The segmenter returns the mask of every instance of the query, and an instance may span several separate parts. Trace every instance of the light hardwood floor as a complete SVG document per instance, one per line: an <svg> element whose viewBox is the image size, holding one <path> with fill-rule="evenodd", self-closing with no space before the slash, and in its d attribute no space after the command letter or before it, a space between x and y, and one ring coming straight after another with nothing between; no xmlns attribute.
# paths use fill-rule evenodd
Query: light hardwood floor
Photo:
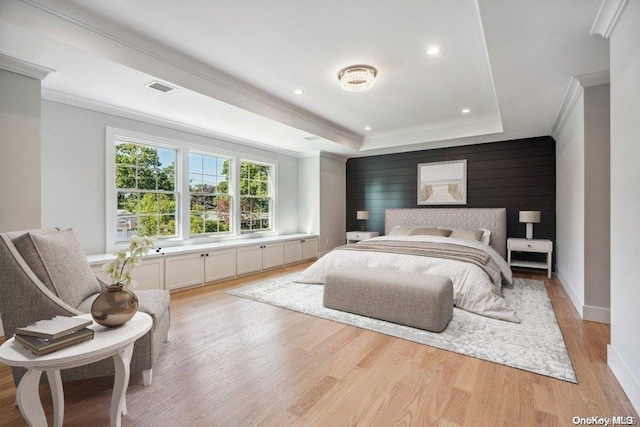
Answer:
<svg viewBox="0 0 640 427"><path fill-rule="evenodd" d="M609 325L581 321L558 281L542 274L520 273L516 275L545 281L578 378L577 385L314 317L224 294L227 289L304 268L308 263L173 294L171 339L166 345L155 368L152 385L144 388L140 377L132 378L127 396L128 414L123 420L123 426L177 426L314 425L329 426L352 425L485 426L572 425L572 417L606 416L638 416L606 364L606 346L609 341ZM108 426L112 378L65 383L65 426ZM9 369L0 364L0 426L25 426L17 407L13 406L15 391ZM48 418L52 423L51 399L47 387L42 386L41 394Z"/></svg>

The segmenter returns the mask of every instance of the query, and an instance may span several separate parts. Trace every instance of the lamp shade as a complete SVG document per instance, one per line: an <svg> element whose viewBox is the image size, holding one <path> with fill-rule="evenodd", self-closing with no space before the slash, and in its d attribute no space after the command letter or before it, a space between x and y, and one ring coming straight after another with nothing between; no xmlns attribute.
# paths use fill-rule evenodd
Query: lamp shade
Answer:
<svg viewBox="0 0 640 427"><path fill-rule="evenodd" d="M519 222L524 223L539 223L540 221L541 216L540 211L519 211Z"/></svg>
<svg viewBox="0 0 640 427"><path fill-rule="evenodd" d="M370 216L369 213L369 211L357 211L357 219L360 220L368 220Z"/></svg>

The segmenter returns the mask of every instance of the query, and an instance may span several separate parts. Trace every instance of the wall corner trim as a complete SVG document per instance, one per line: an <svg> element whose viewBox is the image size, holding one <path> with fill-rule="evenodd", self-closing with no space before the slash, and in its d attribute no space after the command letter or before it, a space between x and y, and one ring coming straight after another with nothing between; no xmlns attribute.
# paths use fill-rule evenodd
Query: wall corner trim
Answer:
<svg viewBox="0 0 640 427"><path fill-rule="evenodd" d="M614 30L623 12L628 0L603 0L597 15L590 31L590 35L594 35L598 34L605 38L609 38Z"/></svg>
<svg viewBox="0 0 640 427"><path fill-rule="evenodd" d="M51 73L57 71L52 69L29 62L11 56L0 54L0 69L2 69L36 79L43 80Z"/></svg>
<svg viewBox="0 0 640 427"><path fill-rule="evenodd" d="M566 278L562 274L559 270L556 270L556 275L560 282L563 288L569 297L580 317L583 318L583 303L570 285Z"/></svg>
<svg viewBox="0 0 640 427"><path fill-rule="evenodd" d="M607 345L607 364L620 384L636 411L640 413L640 386L616 351L612 344Z"/></svg>
<svg viewBox="0 0 640 427"><path fill-rule="evenodd" d="M604 70L602 71L574 76L571 80L563 101L550 134L556 139L558 138L579 97L585 88L596 86L610 84L610 70Z"/></svg>

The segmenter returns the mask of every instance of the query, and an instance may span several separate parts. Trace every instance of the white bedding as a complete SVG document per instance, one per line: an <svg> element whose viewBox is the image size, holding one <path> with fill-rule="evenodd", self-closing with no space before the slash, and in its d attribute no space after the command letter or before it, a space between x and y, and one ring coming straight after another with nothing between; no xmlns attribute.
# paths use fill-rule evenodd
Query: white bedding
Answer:
<svg viewBox="0 0 640 427"><path fill-rule="evenodd" d="M321 258L307 269L296 281L307 283L322 284L327 273L339 269L370 268L387 269L447 276L453 281L454 305L464 310L497 319L520 323L519 318L500 295L500 289L496 290L490 278L480 267L470 263L446 259L393 253L364 251L346 251L334 250ZM492 248L479 242L433 236L396 236L380 236L369 240L394 240L454 243L484 250L499 267L506 282L512 283L511 271L505 260Z"/></svg>

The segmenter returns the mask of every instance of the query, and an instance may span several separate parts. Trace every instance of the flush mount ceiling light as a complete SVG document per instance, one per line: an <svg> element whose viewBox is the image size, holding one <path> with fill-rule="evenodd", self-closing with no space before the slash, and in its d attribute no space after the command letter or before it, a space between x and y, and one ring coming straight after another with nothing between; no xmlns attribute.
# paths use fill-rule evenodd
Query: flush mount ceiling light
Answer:
<svg viewBox="0 0 640 427"><path fill-rule="evenodd" d="M435 55L439 53L440 52L440 48L435 46L431 46L433 47L429 47L427 51L427 54L431 55Z"/></svg>
<svg viewBox="0 0 640 427"><path fill-rule="evenodd" d="M304 94L304 90L300 89L296 89L294 92L294 94L298 95L302 95Z"/></svg>
<svg viewBox="0 0 640 427"><path fill-rule="evenodd" d="M348 66L341 70L338 75L342 89L349 92L361 92L372 88L377 74L377 70L370 66L364 65Z"/></svg>

